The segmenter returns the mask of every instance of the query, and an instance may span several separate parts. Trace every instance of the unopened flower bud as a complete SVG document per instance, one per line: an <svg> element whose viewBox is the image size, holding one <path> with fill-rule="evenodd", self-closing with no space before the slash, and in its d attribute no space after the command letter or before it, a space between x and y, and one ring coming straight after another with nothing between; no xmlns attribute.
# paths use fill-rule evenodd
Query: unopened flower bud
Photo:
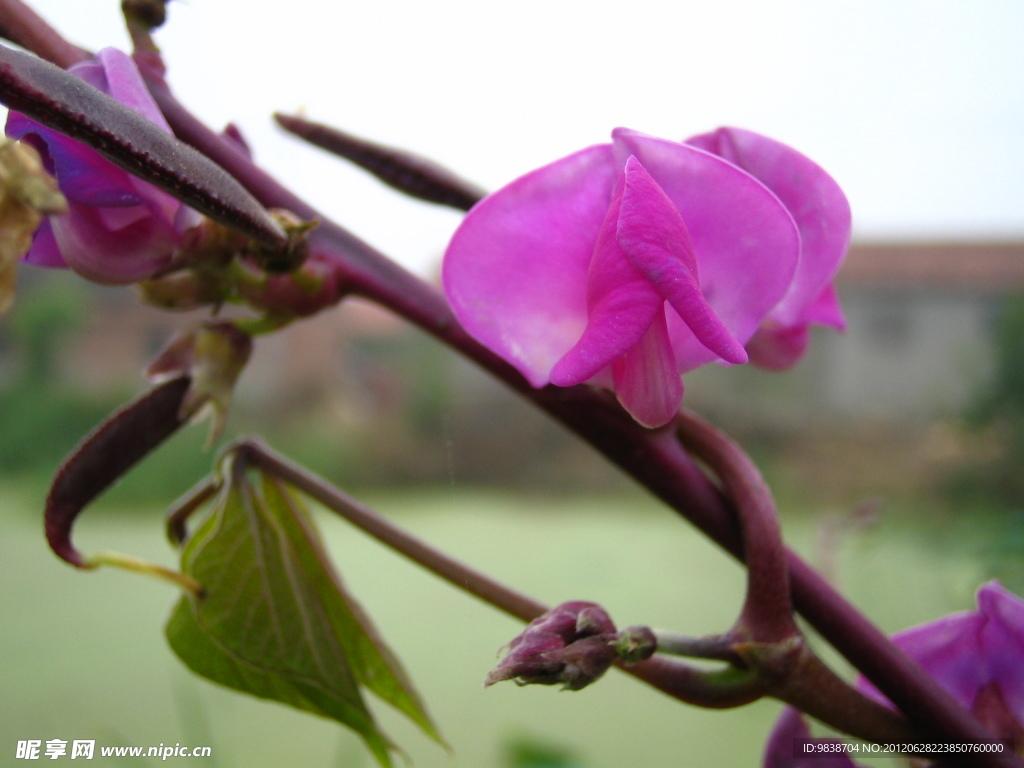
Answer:
<svg viewBox="0 0 1024 768"><path fill-rule="evenodd" d="M585 604L578 612L575 628L577 635L581 636L612 633L616 631L614 624L608 615L603 609L596 605ZM568 605L575 605L575 603L569 603Z"/></svg>
<svg viewBox="0 0 1024 768"><path fill-rule="evenodd" d="M270 314L292 317L309 316L335 304L343 297L348 287L336 268L327 257L318 253L310 256L299 268L285 274L263 274L253 271L253 281L238 281L238 292L249 305Z"/></svg>
<svg viewBox="0 0 1024 768"><path fill-rule="evenodd" d="M614 624L603 609L592 603L574 601L560 605L532 621L523 632L508 644L506 655L484 681L487 686L505 680L513 679L520 684L561 684L564 690L579 690L601 677L618 657L614 644L617 638Z"/></svg>

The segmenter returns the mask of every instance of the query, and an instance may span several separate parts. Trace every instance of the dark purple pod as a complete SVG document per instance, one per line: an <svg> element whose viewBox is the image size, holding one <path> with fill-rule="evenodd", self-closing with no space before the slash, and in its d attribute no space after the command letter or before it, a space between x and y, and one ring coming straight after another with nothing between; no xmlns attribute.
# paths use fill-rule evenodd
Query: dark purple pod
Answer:
<svg viewBox="0 0 1024 768"><path fill-rule="evenodd" d="M47 499L44 520L47 540L54 552L67 562L78 567L89 567L70 539L75 520L81 511L136 463L175 432L186 421L181 416L181 405L191 385L189 377L179 377L156 387L114 412L80 443L64 461L56 474Z"/></svg>
<svg viewBox="0 0 1024 768"><path fill-rule="evenodd" d="M198 211L270 245L285 247L288 239L280 226L237 180L200 152L166 133L142 116L57 66L31 55L0 45L0 101L44 125L86 144L123 169L149 182Z"/></svg>

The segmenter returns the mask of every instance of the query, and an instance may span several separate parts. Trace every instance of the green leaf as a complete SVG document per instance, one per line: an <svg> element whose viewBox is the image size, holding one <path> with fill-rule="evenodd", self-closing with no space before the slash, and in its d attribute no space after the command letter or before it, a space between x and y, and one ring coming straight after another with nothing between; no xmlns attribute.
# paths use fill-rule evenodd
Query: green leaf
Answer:
<svg viewBox="0 0 1024 768"><path fill-rule="evenodd" d="M363 686L407 715L432 737L441 741L420 700L392 652L382 642L363 611L346 592L326 556L310 516L293 494L279 480L264 476L259 487L252 483L243 461L233 455L226 460L225 483L213 513L194 533L182 552L182 571L203 585L203 597L182 596L165 628L170 645L181 660L198 674L230 687L337 720L358 733L382 766L391 766L390 752L396 746L380 731L361 693Z"/></svg>

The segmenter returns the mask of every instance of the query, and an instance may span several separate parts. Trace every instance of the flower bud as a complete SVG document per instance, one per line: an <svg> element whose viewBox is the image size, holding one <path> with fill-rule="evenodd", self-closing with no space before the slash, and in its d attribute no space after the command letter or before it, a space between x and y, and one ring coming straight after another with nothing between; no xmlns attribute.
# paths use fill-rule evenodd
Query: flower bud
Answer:
<svg viewBox="0 0 1024 768"><path fill-rule="evenodd" d="M632 627L618 634L613 622L603 609L592 603L574 601L561 604L531 622L523 632L508 644L506 655L486 679L485 687L510 678L521 684L561 684L563 690L580 690L601 677L616 660L622 659L629 663L649 657L655 650L654 634L647 628Z"/></svg>
<svg viewBox="0 0 1024 768"><path fill-rule="evenodd" d="M252 279L238 281L238 293L249 305L270 314L291 317L309 316L337 303L344 295L348 286L340 276L336 267L327 257L317 253L308 257L300 267L286 274L271 274L260 272L254 267L250 268Z"/></svg>
<svg viewBox="0 0 1024 768"><path fill-rule="evenodd" d="M184 311L218 303L224 300L224 293L219 282L211 276L209 272L199 272L191 270L182 270L138 283L137 286L144 301L160 308L175 311Z"/></svg>

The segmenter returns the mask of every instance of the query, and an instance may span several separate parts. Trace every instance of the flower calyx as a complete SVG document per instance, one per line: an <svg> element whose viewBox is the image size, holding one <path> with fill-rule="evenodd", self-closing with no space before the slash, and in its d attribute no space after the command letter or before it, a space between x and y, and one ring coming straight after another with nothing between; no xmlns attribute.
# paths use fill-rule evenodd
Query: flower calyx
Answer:
<svg viewBox="0 0 1024 768"><path fill-rule="evenodd" d="M266 246L229 227L208 219L192 230L188 239L177 252L176 267L137 284L144 301L164 309L185 310L207 306L218 307L224 304L242 304L281 324L297 317L309 316L337 303L344 295L346 283L339 275L335 265L323 254L309 252L308 233L318 223L301 220L289 211L274 209L270 213L288 234L287 244L283 249Z"/></svg>
<svg viewBox="0 0 1024 768"><path fill-rule="evenodd" d="M209 443L214 443L222 433L226 423L236 382L251 354L252 338L232 322L212 322L177 335L147 367L146 374L151 381L158 383L184 377L190 379L190 386L181 402L179 416L182 421L199 418L209 412L213 415Z"/></svg>
<svg viewBox="0 0 1024 768"><path fill-rule="evenodd" d="M274 248L257 241L252 241L250 248L251 255L256 264L270 274L281 274L293 272L300 268L309 256L308 233L318 225L317 221L304 221L289 211L282 209L271 209L271 216L281 225L287 236L287 244L282 248Z"/></svg>

